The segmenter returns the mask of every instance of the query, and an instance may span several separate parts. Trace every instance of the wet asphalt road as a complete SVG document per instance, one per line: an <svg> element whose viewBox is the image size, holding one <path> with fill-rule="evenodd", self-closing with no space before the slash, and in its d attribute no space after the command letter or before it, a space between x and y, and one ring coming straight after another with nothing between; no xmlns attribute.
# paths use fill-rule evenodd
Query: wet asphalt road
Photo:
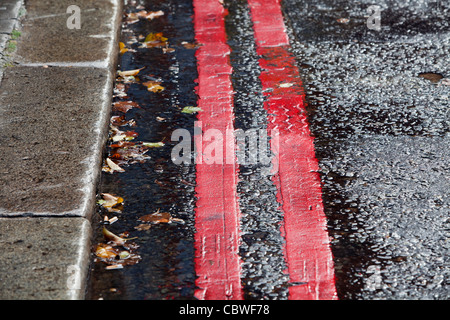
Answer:
<svg viewBox="0 0 450 320"><path fill-rule="evenodd" d="M337 292L340 299L450 299L449 276L449 185L450 167L449 102L450 86L424 79L418 74L430 72L449 78L450 4L443 1L379 1L380 17L379 31L368 28L370 1L316 1L282 0L282 7L294 54L297 59L306 93L311 130L314 136L323 187L323 198L335 264ZM130 236L137 236L142 262L121 270L105 271L103 265L95 262L92 274L90 299L192 299L194 290L193 241L195 200L192 184L195 180L195 165L177 166L170 162L170 142L166 150L151 150L151 161L133 166L120 176L104 174L100 192L117 193L125 198L125 214L112 230L118 232L135 229L138 216L160 209L186 221L183 225L159 225L147 231L132 231ZM135 10L140 3L149 11L163 10L167 15L149 22L138 22L123 33L124 43L135 33L163 32L176 51L161 56L160 48L123 55L120 68L129 69L148 66L142 77L161 77L166 88L162 95L148 95L141 87L132 85L127 94L143 107L126 114L136 119L141 140L169 141L171 132L177 128L193 129L194 118L180 114L180 106L195 105L195 50L182 47L181 41L193 42L192 5L190 1L147 1L129 1L128 10ZM279 225L283 218L276 200L276 189L267 175L261 175L262 165L243 165L240 169L238 189L241 212L242 243L240 253L243 263L242 280L246 299L287 299L288 277L284 272L286 265L282 254L284 242ZM268 126L259 77L260 73L249 12L246 0L225 0L224 5L229 11L226 21L228 44L231 48L232 81L235 92L236 129L263 129ZM166 118L165 122L155 122L155 116Z"/></svg>
<svg viewBox="0 0 450 320"><path fill-rule="evenodd" d="M449 99L450 87L418 77L420 73L437 73L449 78L450 3L443 1L378 1L381 11L380 30L372 30L367 27L369 1L305 1L283 0L284 12L291 36L291 43L301 68L310 114L311 129L316 138L316 154L319 160L324 191L323 195L335 261L338 294L341 299L446 299L450 298L449 275L449 163Z"/></svg>

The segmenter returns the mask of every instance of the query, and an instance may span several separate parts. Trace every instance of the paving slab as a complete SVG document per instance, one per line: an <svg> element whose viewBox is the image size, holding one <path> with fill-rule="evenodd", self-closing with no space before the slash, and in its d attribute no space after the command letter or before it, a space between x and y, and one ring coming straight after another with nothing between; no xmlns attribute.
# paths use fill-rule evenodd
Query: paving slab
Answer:
<svg viewBox="0 0 450 320"><path fill-rule="evenodd" d="M18 19L20 15L20 11L23 6L23 0L5 0L0 3L0 34L10 34L18 25Z"/></svg>
<svg viewBox="0 0 450 320"><path fill-rule="evenodd" d="M0 179L2 199L0 203L0 216L77 216L90 218L95 202L95 189L101 166L102 149L107 135L111 88L113 80L109 71L104 69L56 67L41 68L31 67L15 67L6 69L0 90L0 121L2 145Z"/></svg>
<svg viewBox="0 0 450 320"><path fill-rule="evenodd" d="M29 0L26 5L27 14L23 22L22 41L17 53L17 61L23 64L72 65L87 65L101 67L115 67L115 49L117 36L121 12L117 0L100 0L96 1L84 0ZM77 17L75 12L68 10L69 6L79 7L80 29L71 29L67 26Z"/></svg>
<svg viewBox="0 0 450 320"><path fill-rule="evenodd" d="M23 1L21 0L3 0L0 4L0 20L17 19L18 15L19 15L19 11L22 6Z"/></svg>
<svg viewBox="0 0 450 320"><path fill-rule="evenodd" d="M112 88L118 53L117 45L122 9L122 0L76 1L28 0L22 10L22 1L5 0L0 5L0 51L2 55L0 94L0 123L2 144L0 148L1 195L0 210L0 299L84 299L86 280L90 259L91 218L94 211L97 182L100 176L102 155L108 131ZM80 7L81 29L71 29L67 27L67 20L71 15L66 9L72 5ZM4 51L13 28L22 31L15 41L17 48L16 52ZM26 16L19 18L20 12L26 12Z"/></svg>
<svg viewBox="0 0 450 320"><path fill-rule="evenodd" d="M0 218L0 246L2 250L0 262L0 299L4 300L17 299L36 299L40 300L53 299L82 299L85 293L83 284L87 275L86 269L81 267L89 262L89 251L85 249L88 247L91 230L90 224L86 219L80 218Z"/></svg>

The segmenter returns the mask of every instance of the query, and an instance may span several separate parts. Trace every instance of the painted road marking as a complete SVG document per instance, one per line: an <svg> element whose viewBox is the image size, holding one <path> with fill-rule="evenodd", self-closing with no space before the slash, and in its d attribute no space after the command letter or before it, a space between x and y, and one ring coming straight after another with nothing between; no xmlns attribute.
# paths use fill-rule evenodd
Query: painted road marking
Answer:
<svg viewBox="0 0 450 320"><path fill-rule="evenodd" d="M296 300L315 299L337 299L335 286L334 265L327 231L326 218L324 213L318 163L306 116L304 92L294 57L289 53L289 43L284 23L279 0L248 0L253 23L258 54L262 57L259 61L262 71L260 77L266 100L264 105L268 112L268 131L279 129L279 149L271 147L278 161L278 173L274 175L274 182L278 190L277 198L281 205L284 213L284 230L286 241L286 257L290 282L296 285L289 287L289 299Z"/></svg>
<svg viewBox="0 0 450 320"><path fill-rule="evenodd" d="M220 164L208 164L198 155L196 162L197 185L196 189L197 201L195 222L196 226L195 241L195 267L197 275L196 285L199 289L195 291L195 296L200 299L216 300L233 299L243 299L241 283L241 261L238 253L240 234L240 214L236 189L238 168L237 161L224 161ZM224 133L233 129L234 114L233 109L233 90L231 80L232 70L229 59L230 49L227 44L224 20L225 10L219 1L203 0L194 0L194 21L196 40L201 46L197 51L198 85L198 93L199 97L198 106L202 111L198 113L199 124L203 132L209 129L214 129ZM211 142L203 141L198 134L195 140L197 150L204 150ZM224 148L223 155L227 154L226 150L235 150L234 139L228 139L230 145L219 142Z"/></svg>
<svg viewBox="0 0 450 320"><path fill-rule="evenodd" d="M249 0L258 54L262 57L259 61L262 70L260 78L266 99L264 106L269 113L267 132L279 131L279 147L271 145L279 168L273 179L278 191L277 197L284 213L284 224L283 229L286 240L285 253L291 285L289 292L289 299L336 299L333 261L326 226L326 219L323 208L318 164L306 116L303 89L294 57L289 53L289 40L286 33L279 0ZM196 160L197 184L196 191L197 197L195 247L196 251L195 264L197 276L197 286L196 297L200 299L242 299L241 272L241 263L238 252L240 214L236 190L238 165L235 161L216 164L207 164L198 156ZM224 20L225 10L219 1L194 0L194 22L197 42L201 45L196 54L199 78L198 92L199 98L198 105L202 111L197 114L201 130L215 129L223 133L233 129L233 90L231 80L232 70L229 59L230 49L227 44ZM196 135L196 150L204 150L211 142L201 140L201 135ZM223 154L227 154L227 150L235 150L235 141L227 140L231 145L220 144L224 147Z"/></svg>

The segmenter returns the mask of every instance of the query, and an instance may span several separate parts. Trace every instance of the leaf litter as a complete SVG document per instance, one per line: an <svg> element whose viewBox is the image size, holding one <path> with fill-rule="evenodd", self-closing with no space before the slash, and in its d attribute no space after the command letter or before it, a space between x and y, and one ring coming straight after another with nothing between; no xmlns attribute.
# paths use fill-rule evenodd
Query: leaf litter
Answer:
<svg viewBox="0 0 450 320"><path fill-rule="evenodd" d="M113 97L121 100L113 102L112 111L122 113L121 115L113 115L110 119L109 151L101 169L109 174L126 172L121 166L128 165L148 160L150 156L146 154L151 148L160 148L165 146L164 141L154 142L142 142L131 141L138 137L138 132L130 130L125 131L118 128L126 126L137 127L135 119L127 119L126 115L130 110L141 107L135 102L131 101L126 91L129 85L140 81L138 76L145 67L137 69L118 71L113 93ZM135 238L128 238L128 232L117 235L104 227L120 220L117 216L110 218L104 214L102 232L105 242L96 244L95 252L96 260L107 264L106 270L120 269L128 265L134 265L142 259L136 252L139 247L136 243L129 241ZM182 219L174 218L169 212L161 212L156 212L142 216L137 220L143 222L134 228L138 231L149 231L152 225L159 224L184 223ZM168 38L164 37L162 32L148 34L145 38L140 36L141 48L162 48L163 53L175 52L175 49L168 47ZM106 212L115 214L122 213L124 201L122 197L107 193L101 193L101 198L98 203ZM125 24L135 23L142 19L151 20L163 16L164 11L150 11L143 10L133 13L126 13ZM158 78L141 83L150 92L159 93L165 89ZM137 52L120 41L119 46L120 55L130 52ZM195 107L187 107L182 112L189 113L194 113L201 110ZM199 46L194 43L183 43L185 48L194 49ZM139 40L135 37L128 40L127 44L134 44ZM164 121L164 118L157 117L156 121Z"/></svg>
<svg viewBox="0 0 450 320"><path fill-rule="evenodd" d="M184 220L172 217L171 213L165 212L160 212L160 210L157 211L157 212L150 214L142 216L137 220L139 220L143 222L149 222L153 224L166 223L170 223L175 222L184 223Z"/></svg>
<svg viewBox="0 0 450 320"><path fill-rule="evenodd" d="M139 246L135 243L128 241L134 238L128 239L117 235L103 227L102 232L105 239L106 243L101 243L97 244L95 251L96 261L102 261L108 265L107 269L115 269L122 268L127 265L133 265L139 262L141 258L136 252Z"/></svg>

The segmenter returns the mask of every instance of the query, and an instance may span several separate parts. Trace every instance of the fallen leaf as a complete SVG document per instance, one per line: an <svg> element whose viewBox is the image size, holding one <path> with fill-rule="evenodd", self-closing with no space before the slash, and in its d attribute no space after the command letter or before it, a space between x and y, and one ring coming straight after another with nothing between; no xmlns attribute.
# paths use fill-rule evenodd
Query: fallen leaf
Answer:
<svg viewBox="0 0 450 320"><path fill-rule="evenodd" d="M201 45L197 43L191 43L184 41L181 44L187 49L195 49L200 47Z"/></svg>
<svg viewBox="0 0 450 320"><path fill-rule="evenodd" d="M445 77L441 74L437 73L428 72L426 73L419 73L418 76L428 80L432 82L433 83L437 83L442 79Z"/></svg>
<svg viewBox="0 0 450 320"><path fill-rule="evenodd" d="M157 224L160 223L168 223L170 222L172 217L170 214L171 213L163 212L159 212L159 209L157 212L140 217L139 220L145 222L149 222Z"/></svg>
<svg viewBox="0 0 450 320"><path fill-rule="evenodd" d="M158 32L160 33L151 33L147 35L144 41L145 42L158 41L162 41L164 42L168 40L168 38L164 37L162 32Z"/></svg>
<svg viewBox="0 0 450 320"><path fill-rule="evenodd" d="M160 122L164 121L165 119L166 121L166 118L160 117L156 117L156 120Z"/></svg>
<svg viewBox="0 0 450 320"><path fill-rule="evenodd" d="M134 254L135 249L122 249L119 247L107 244L99 243L96 248L95 253L97 262L99 260L109 265L106 268L109 270L120 269L128 265L133 265L137 263L141 260L141 257L135 253Z"/></svg>
<svg viewBox="0 0 450 320"><path fill-rule="evenodd" d="M126 87L124 83L116 83L115 87L114 88L113 96L116 97L123 98L127 97L127 93L124 91L126 91Z"/></svg>
<svg viewBox="0 0 450 320"><path fill-rule="evenodd" d="M148 34L144 40L144 41L141 46L141 48L145 48L162 47L166 47L168 38L164 37L162 32L158 33L152 33Z"/></svg>
<svg viewBox="0 0 450 320"><path fill-rule="evenodd" d="M118 256L120 260L121 259L127 259L131 256L130 252L129 252L125 250L121 251L120 251Z"/></svg>
<svg viewBox="0 0 450 320"><path fill-rule="evenodd" d="M127 140L131 140L138 136L138 133L135 131L125 131L125 135L127 138Z"/></svg>
<svg viewBox="0 0 450 320"><path fill-rule="evenodd" d="M165 223L180 222L184 223L183 219L173 218L170 213L165 212L161 212L158 210L157 212L140 217L138 220L145 222L150 222L154 224Z"/></svg>
<svg viewBox="0 0 450 320"><path fill-rule="evenodd" d="M116 171L119 172L125 172L125 170L120 167L111 160L112 159L106 158L106 162L107 166L103 166L102 170L106 172L113 173Z"/></svg>
<svg viewBox="0 0 450 320"><path fill-rule="evenodd" d="M104 236L107 241L111 241L114 245L124 245L127 240L116 235L110 231L103 227L102 232Z"/></svg>
<svg viewBox="0 0 450 320"><path fill-rule="evenodd" d="M103 227L102 232L104 236L108 243L101 243L96 246L95 253L96 257L95 261L101 261L109 265L107 268L112 269L122 268L126 265L133 265L139 262L142 258L137 254L135 253L138 247L135 243L128 241L132 239L125 239L122 237L116 235Z"/></svg>
<svg viewBox="0 0 450 320"><path fill-rule="evenodd" d="M134 131L121 131L114 127L112 127L111 130L112 131L111 140L114 142L118 142L124 140L132 140L139 135L138 134L138 133Z"/></svg>
<svg viewBox="0 0 450 320"><path fill-rule="evenodd" d="M123 116L112 116L110 120L111 125L116 126L125 126L127 125L131 127L135 127L136 126L136 122L134 119L126 120L125 115L121 115Z"/></svg>
<svg viewBox="0 0 450 320"><path fill-rule="evenodd" d="M137 75L141 70L145 68L144 66L143 68L131 70L125 71L118 71L119 76L123 78L133 76L133 77Z"/></svg>
<svg viewBox="0 0 450 320"><path fill-rule="evenodd" d="M144 154L148 151L147 148L137 145L138 146L123 148L115 149L115 151L114 155L116 159L118 159L126 161L130 164L139 162L141 163L146 160L150 159L150 156Z"/></svg>
<svg viewBox="0 0 450 320"><path fill-rule="evenodd" d="M142 145L147 147L154 148L159 147L163 147L165 144L162 142L142 142Z"/></svg>
<svg viewBox="0 0 450 320"><path fill-rule="evenodd" d="M136 22L139 21L139 18L144 18L149 20L153 20L153 19L164 15L164 12L160 10L161 11L154 11L148 12L145 10L141 10L141 11L133 13L127 13L126 16L126 20L125 18L126 23L131 24Z"/></svg>
<svg viewBox="0 0 450 320"><path fill-rule="evenodd" d="M129 50L126 48L124 43L123 42L119 42L119 46L120 54L122 55L126 52Z"/></svg>
<svg viewBox="0 0 450 320"><path fill-rule="evenodd" d="M160 10L158 11L154 11L143 13L142 12L141 16L149 20L151 20L153 19L164 15L164 12Z"/></svg>
<svg viewBox="0 0 450 320"><path fill-rule="evenodd" d="M101 243L99 244L98 244L95 251L95 255L100 258L105 259L114 259L118 254L118 249L110 245Z"/></svg>
<svg viewBox="0 0 450 320"><path fill-rule="evenodd" d="M136 102L130 101L116 101L118 102L114 102L112 108L115 111L119 111L125 113L129 111L130 109L135 108L140 108L140 107Z"/></svg>
<svg viewBox="0 0 450 320"><path fill-rule="evenodd" d="M141 224L135 227L135 229L139 231L145 231L150 229L151 227L151 225L147 224Z"/></svg>
<svg viewBox="0 0 450 320"><path fill-rule="evenodd" d="M110 145L110 147L114 149L117 148L122 148L131 147L135 145L136 143L132 141L119 141L118 143Z"/></svg>
<svg viewBox="0 0 450 320"><path fill-rule="evenodd" d="M120 205L121 205L124 201L122 197L115 196L111 194L107 193L103 193L101 194L103 198L104 199L99 200L97 203L103 207L109 212L121 213L122 212L121 208L116 207Z"/></svg>
<svg viewBox="0 0 450 320"><path fill-rule="evenodd" d="M126 135L124 134L117 134L112 137L112 141L116 142L124 140L126 137Z"/></svg>
<svg viewBox="0 0 450 320"><path fill-rule="evenodd" d="M173 48L163 48L162 51L163 49L163 53L170 53L175 51L175 49Z"/></svg>
<svg viewBox="0 0 450 320"><path fill-rule="evenodd" d="M181 112L184 113L192 114L197 112L202 111L202 109L198 107L190 106L186 106L188 107L184 107Z"/></svg>
<svg viewBox="0 0 450 320"><path fill-rule="evenodd" d="M148 82L144 82L143 85L146 86L148 91L155 92L155 93L160 92L164 90L164 87L160 86L161 82L153 81L146 81Z"/></svg>

